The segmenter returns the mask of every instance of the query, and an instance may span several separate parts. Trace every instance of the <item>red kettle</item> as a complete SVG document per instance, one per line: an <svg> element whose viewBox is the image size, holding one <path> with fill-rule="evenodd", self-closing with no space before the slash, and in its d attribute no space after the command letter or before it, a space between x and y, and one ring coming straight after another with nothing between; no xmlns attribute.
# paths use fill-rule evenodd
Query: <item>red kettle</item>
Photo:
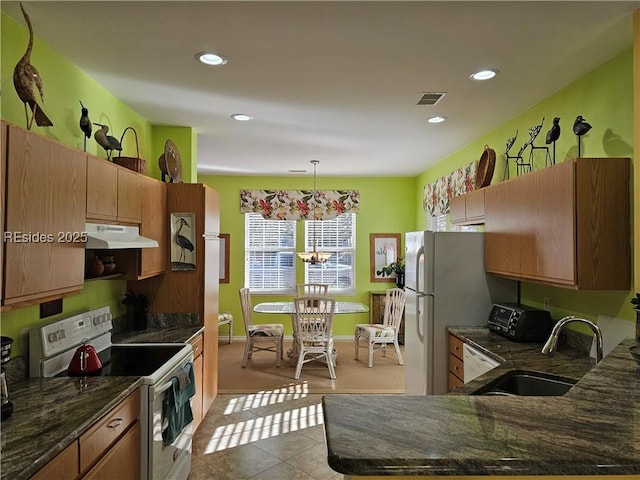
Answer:
<svg viewBox="0 0 640 480"><path fill-rule="evenodd" d="M94 347L88 343L89 339L83 339L82 344L76 351L68 367L68 375L73 376L82 376L95 374L100 372L102 368L102 364Z"/></svg>

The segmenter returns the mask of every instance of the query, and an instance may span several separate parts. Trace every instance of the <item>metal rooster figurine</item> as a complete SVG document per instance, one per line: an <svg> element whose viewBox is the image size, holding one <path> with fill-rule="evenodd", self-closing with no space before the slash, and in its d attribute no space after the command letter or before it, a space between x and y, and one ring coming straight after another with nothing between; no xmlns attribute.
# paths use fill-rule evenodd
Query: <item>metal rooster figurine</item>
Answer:
<svg viewBox="0 0 640 480"><path fill-rule="evenodd" d="M555 164L556 156L556 142L560 136L561 130L559 123L561 117L555 117L553 120L553 124L551 128L546 135L546 144L550 144L553 143L553 159L552 164Z"/></svg>
<svg viewBox="0 0 640 480"><path fill-rule="evenodd" d="M574 133L577 137L578 157L582 156L581 155L581 136L585 135L592 127L589 123L587 123L581 115L578 115L574 123L573 128Z"/></svg>
<svg viewBox="0 0 640 480"><path fill-rule="evenodd" d="M79 121L79 125L80 129L84 132L84 150L86 153L86 139L91 138L92 128L92 124L89 118L88 114L88 110L82 103L80 100L81 108L81 116Z"/></svg>
<svg viewBox="0 0 640 480"><path fill-rule="evenodd" d="M114 150L121 152L122 148L121 143L115 137L108 135L109 127L103 124L95 123L94 124L101 127L101 129L97 130L94 135L96 142L104 148L107 154L107 159L110 160L113 149Z"/></svg>
<svg viewBox="0 0 640 480"><path fill-rule="evenodd" d="M34 118L37 125L42 127L53 126L53 124L37 102L35 97L34 86L37 87L41 100L44 101L44 96L42 80L36 68L31 63L31 54L33 46L33 28L29 17L20 2L21 9L29 30L29 42L25 53L16 66L14 70L13 80L15 89L20 99L24 104L27 127L30 131ZM26 105L30 107L32 114L30 119Z"/></svg>

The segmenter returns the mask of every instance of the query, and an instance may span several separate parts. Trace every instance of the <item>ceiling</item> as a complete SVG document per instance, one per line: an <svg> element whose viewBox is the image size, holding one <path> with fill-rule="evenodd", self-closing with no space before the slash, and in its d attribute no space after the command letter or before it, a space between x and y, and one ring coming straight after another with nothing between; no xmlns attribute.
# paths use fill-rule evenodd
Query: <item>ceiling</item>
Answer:
<svg viewBox="0 0 640 480"><path fill-rule="evenodd" d="M515 116L632 45L632 11L640 7L640 0L628 1L496 1L408 1L323 2L307 1L195 1L156 2L148 1L40 1L23 3L34 25L35 34L153 124L192 126L198 134L198 173L241 175L295 175L288 170L313 170L309 160L319 159L318 176L415 176L452 153ZM225 66L213 67L198 63L193 56L200 51L216 51L229 59ZM497 68L501 73L487 83L469 80L469 75L480 68ZM425 92L447 92L435 106L416 105ZM2 1L2 9L25 25L16 2ZM448 117L446 122L434 126L425 120L434 113ZM229 117L236 112L254 116L251 122L238 122ZM41 72L45 86L49 72Z"/></svg>

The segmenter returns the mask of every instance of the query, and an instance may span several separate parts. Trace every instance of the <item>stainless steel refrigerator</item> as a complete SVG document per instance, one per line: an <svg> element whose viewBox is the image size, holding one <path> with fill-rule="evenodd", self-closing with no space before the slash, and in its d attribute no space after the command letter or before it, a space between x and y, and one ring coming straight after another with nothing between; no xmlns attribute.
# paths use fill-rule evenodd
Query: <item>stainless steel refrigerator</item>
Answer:
<svg viewBox="0 0 640 480"><path fill-rule="evenodd" d="M484 273L484 232L442 232L422 231L405 233L405 289L406 295L405 318L405 390L407 394L445 394L448 390L448 326L486 326L493 303L518 301L518 282Z"/></svg>

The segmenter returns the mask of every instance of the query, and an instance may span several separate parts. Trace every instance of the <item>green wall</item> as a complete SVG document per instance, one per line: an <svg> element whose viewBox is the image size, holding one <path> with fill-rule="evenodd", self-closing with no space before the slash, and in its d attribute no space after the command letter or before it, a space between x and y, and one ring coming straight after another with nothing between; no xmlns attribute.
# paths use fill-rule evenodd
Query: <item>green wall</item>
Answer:
<svg viewBox="0 0 640 480"><path fill-rule="evenodd" d="M44 128L33 126L33 131L79 150L83 149L83 134L78 125L80 114L80 99L89 110L90 119L94 122L104 123L110 127L110 134L120 139L125 128L130 125L136 130L141 157L147 160L148 175L159 180L160 174L157 159L163 149L166 138L174 139L188 167L196 163L190 159L195 153L192 128L155 127L104 88L84 72L36 37L32 54L32 64L36 66L43 80L45 100L41 105L53 123L53 127ZM1 73L0 86L3 93L0 105L2 119L24 128L26 123L23 105L15 91L12 78L14 67L24 53L28 42L28 29L3 12L0 16L1 28L0 63ZM108 305L115 317L125 313L121 301L127 286L124 280L89 281L78 295L64 298L62 313L43 320L49 322L95 308ZM18 339L34 326L40 324L38 305L2 313L0 328L3 335ZM135 136L128 132L123 139L123 156L136 156ZM105 151L91 137L87 142L87 152L106 159ZM20 354L24 347L24 341L15 341L14 355Z"/></svg>
<svg viewBox="0 0 640 480"><path fill-rule="evenodd" d="M492 184L502 181L505 164L505 142L519 130L518 138L510 152L513 156L525 141L529 139L528 129L540 123L542 116L546 117L542 130L534 144L544 147L546 134L552 124L553 117L560 116L561 135L556 144L556 163L577 157L577 142L572 130L573 123L577 115L581 115L594 127L582 139L581 153L582 157L629 157L633 159L633 68L632 49L628 49L579 79L492 131L484 135L418 176L416 183L416 224L419 230L426 227L426 217L422 207L422 188L427 184L474 159L479 159L485 145L492 147L497 153L496 164ZM522 283L522 302L541 307L545 297L549 297L552 316L556 318L571 314L579 314L593 320L600 314L631 320L636 317L629 303L632 291L577 291L540 285ZM535 168L544 168L544 153L537 152ZM513 167L510 171L511 179L516 175ZM529 153L528 148L524 155L527 161Z"/></svg>
<svg viewBox="0 0 640 480"><path fill-rule="evenodd" d="M346 299L368 302L368 291L385 289L392 283L370 283L369 278L369 233L401 233L426 227L426 218L422 206L422 190L424 185L480 156L486 143L499 153L493 183L501 180L504 166L504 143L518 128L519 137L514 147L515 152L528 136L528 128L538 124L542 116L546 116L545 124L536 145L542 145L553 116L560 116L563 133L557 144L557 161L576 156L576 143L571 128L576 115L582 114L594 127L583 139L583 156L633 156L632 57L628 50L509 121L483 136L414 178L318 178L318 189L353 188L361 191L361 209L357 222L357 245L356 294ZM137 130L141 157L147 160L148 176L160 179L157 160L168 137L175 142L181 154L185 182L196 181L196 132L189 126L153 126L89 76L36 37L32 58L43 79L45 91L44 109L55 125L49 129L34 127L36 132L82 150L83 138L78 125L81 99L89 110L91 120L109 125L111 134L119 138L125 128L130 125ZM239 191L243 188L273 188L296 189L310 181L307 177L284 178L266 177L199 176L198 180L216 189L222 197L221 232L231 234L231 282L221 285L221 310L229 310L240 320L238 290L243 284L243 219L239 211ZM631 292L579 292L537 285L523 284L523 300L534 305L541 305L544 297L549 297L554 318L569 313L578 313L594 319L600 313L627 319L634 318L629 302ZM28 34L23 24L1 13L1 118L25 127L24 107L15 93L12 81L13 68L26 49ZM120 301L126 288L124 280L87 282L81 293L64 299L64 312L48 321L108 304L115 316L125 312ZM17 338L39 322L38 306L2 313L1 334ZM342 320L336 327L336 335L352 335L354 323L367 320L365 315ZM102 158L106 155L93 139L87 139L87 151ZM124 138L124 155L132 157L135 150L132 135ZM236 335L244 334L241 322L237 321L234 330ZM22 351L21 342L15 344L15 355ZM266 322L276 321L273 316L259 320ZM279 298L261 296L260 301ZM288 325L288 318L284 317L278 320ZM297 236L302 239L302 223ZM300 267L297 275L301 278L303 271Z"/></svg>
<svg viewBox="0 0 640 480"><path fill-rule="evenodd" d="M369 259L369 233L402 233L413 229L415 214L414 192L415 188L415 178L389 178L367 177L355 178L333 177L317 177L317 189L357 189L360 193L360 211L356 218L356 262L355 279L357 291L354 296L342 296L341 300L369 303L369 291L379 291L391 287L394 283L370 282ZM240 213L240 189L289 189L310 188L311 177L259 177L199 175L198 180L215 189L221 195L221 233L230 233L230 283L220 285L220 311L230 311L234 316L234 335L244 335L238 292L244 285L244 215ZM352 336L355 323L369 322L367 314L343 316L334 325L334 333L338 336ZM289 315L255 315L253 319L258 323L283 323L287 328L287 332L291 332ZM291 296L253 295L254 304L260 301L275 301L289 299ZM298 282L303 283L304 270L302 262L297 260L295 267ZM303 222L298 222L297 231L298 246L304 237Z"/></svg>

